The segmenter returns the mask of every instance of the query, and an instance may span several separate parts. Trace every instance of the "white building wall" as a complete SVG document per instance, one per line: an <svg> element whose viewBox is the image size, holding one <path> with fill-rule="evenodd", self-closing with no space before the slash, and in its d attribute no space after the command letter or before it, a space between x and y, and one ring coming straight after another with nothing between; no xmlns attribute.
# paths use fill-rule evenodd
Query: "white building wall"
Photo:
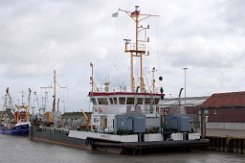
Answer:
<svg viewBox="0 0 245 163"><path fill-rule="evenodd" d="M206 123L206 128L209 129L223 129L238 130L245 130L245 123L235 123L219 122L210 122Z"/></svg>

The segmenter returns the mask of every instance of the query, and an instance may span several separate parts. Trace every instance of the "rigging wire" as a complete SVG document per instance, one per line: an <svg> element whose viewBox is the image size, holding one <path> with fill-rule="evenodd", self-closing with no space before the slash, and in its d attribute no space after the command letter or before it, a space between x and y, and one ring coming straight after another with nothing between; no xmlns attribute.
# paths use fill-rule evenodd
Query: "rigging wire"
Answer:
<svg viewBox="0 0 245 163"><path fill-rule="evenodd" d="M117 16L115 31L115 36L114 40L112 44L114 45L114 47L113 45L114 49L118 49L114 51L118 51L115 53L117 54L113 56L115 57L110 61L112 61L111 64L110 63L107 69L107 74L111 74L113 71L114 70L118 71L118 64L119 66L121 62L122 64L123 60L121 58L123 57L122 52L122 48L119 48L122 46L118 47L117 48L118 42L117 40L118 36L118 31L120 30L119 27L119 19ZM127 31L127 36L130 36L130 32L131 34L134 28L134 26L132 23L132 25L128 32ZM116 69L114 68L117 67Z"/></svg>
<svg viewBox="0 0 245 163"><path fill-rule="evenodd" d="M156 35L157 41L157 67L160 68L159 65L160 65L159 62L159 17L157 17L157 31Z"/></svg>
<svg viewBox="0 0 245 163"><path fill-rule="evenodd" d="M160 56L159 41L160 41L159 36L159 32L160 20L158 16L157 18L157 31L156 35L157 41L157 66L159 70L158 72L157 70L157 73L159 77L163 75L161 73L162 71L161 72L160 61ZM159 80L155 80L158 81L159 83Z"/></svg>
<svg viewBox="0 0 245 163"><path fill-rule="evenodd" d="M118 16L116 19L116 25L115 29L117 29L115 31L114 40L112 44L115 50L117 44L119 43L117 43L118 29L118 25L119 27L118 22ZM113 58L111 63L108 68L108 72L107 70L108 73L111 72L112 67L116 66L117 65L113 63L115 63L115 59L116 61L119 56L119 49L117 53L116 51L116 55L114 55L114 58Z"/></svg>

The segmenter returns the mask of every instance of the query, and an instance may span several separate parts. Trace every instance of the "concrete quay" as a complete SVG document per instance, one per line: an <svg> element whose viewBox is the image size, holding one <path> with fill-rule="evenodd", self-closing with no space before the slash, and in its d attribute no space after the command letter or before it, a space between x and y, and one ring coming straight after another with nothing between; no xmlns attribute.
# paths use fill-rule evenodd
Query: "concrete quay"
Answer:
<svg viewBox="0 0 245 163"><path fill-rule="evenodd" d="M239 130L221 129L207 129L206 132L206 138L210 141L208 146L207 146L206 150L212 151L229 152L241 154L245 154L245 131L243 130Z"/></svg>

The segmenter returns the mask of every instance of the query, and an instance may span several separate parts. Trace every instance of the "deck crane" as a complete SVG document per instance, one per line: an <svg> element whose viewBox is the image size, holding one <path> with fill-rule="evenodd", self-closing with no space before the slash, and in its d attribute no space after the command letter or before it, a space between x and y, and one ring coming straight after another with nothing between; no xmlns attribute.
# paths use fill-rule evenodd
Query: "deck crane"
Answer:
<svg viewBox="0 0 245 163"><path fill-rule="evenodd" d="M0 120L6 119L5 118L6 114L12 114L13 114L15 110L14 107L12 97L10 95L9 91L9 87L7 87L5 97L4 95L4 100L3 111L5 111L1 113ZM7 115L9 116L11 115Z"/></svg>
<svg viewBox="0 0 245 163"><path fill-rule="evenodd" d="M89 118L83 110L82 108L81 111L83 115L85 118L86 122L89 122Z"/></svg>
<svg viewBox="0 0 245 163"><path fill-rule="evenodd" d="M86 124L85 122L85 127L83 124L82 128L85 128L86 126L87 131L90 124L90 119L89 118L83 110L82 108L81 110L82 114L85 118Z"/></svg>
<svg viewBox="0 0 245 163"><path fill-rule="evenodd" d="M9 91L9 87L7 87L5 96L4 100L4 104L3 108L4 110L11 109L9 110L14 111L14 107L12 97L10 95Z"/></svg>

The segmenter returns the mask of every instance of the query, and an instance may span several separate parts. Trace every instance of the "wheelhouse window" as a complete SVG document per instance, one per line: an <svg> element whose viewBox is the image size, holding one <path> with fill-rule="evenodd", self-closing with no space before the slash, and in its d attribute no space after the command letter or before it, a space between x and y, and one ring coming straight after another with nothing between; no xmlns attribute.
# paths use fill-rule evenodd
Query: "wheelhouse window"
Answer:
<svg viewBox="0 0 245 163"><path fill-rule="evenodd" d="M116 97L114 97L113 100L114 100L114 104L118 104L118 101Z"/></svg>
<svg viewBox="0 0 245 163"><path fill-rule="evenodd" d="M134 98L133 97L129 97L128 99L127 97L127 104L129 105L133 105L134 103Z"/></svg>
<svg viewBox="0 0 245 163"><path fill-rule="evenodd" d="M151 99L149 98L145 98L145 103L146 105L151 103Z"/></svg>
<svg viewBox="0 0 245 163"><path fill-rule="evenodd" d="M154 104L157 105L159 102L160 98L155 98L154 100Z"/></svg>
<svg viewBox="0 0 245 163"><path fill-rule="evenodd" d="M98 104L101 105L108 105L108 102L106 98L98 98Z"/></svg>
<svg viewBox="0 0 245 163"><path fill-rule="evenodd" d="M143 98L137 98L137 104L142 105L143 103Z"/></svg>
<svg viewBox="0 0 245 163"><path fill-rule="evenodd" d="M109 98L110 102L110 104L114 105L112 104L114 104L113 99L114 98Z"/></svg>
<svg viewBox="0 0 245 163"><path fill-rule="evenodd" d="M125 104L126 99L123 97L119 97L119 103L121 104Z"/></svg>
<svg viewBox="0 0 245 163"><path fill-rule="evenodd" d="M95 98L91 98L91 103L92 101L93 105L97 105L96 100Z"/></svg>

